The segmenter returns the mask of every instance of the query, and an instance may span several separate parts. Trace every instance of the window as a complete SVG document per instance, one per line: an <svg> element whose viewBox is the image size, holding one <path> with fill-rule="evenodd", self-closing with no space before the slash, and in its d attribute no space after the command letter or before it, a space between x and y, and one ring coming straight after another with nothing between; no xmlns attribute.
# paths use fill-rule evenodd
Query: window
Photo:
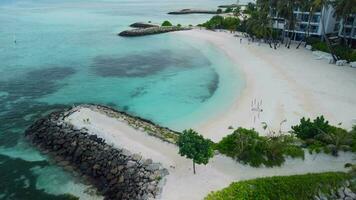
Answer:
<svg viewBox="0 0 356 200"><path fill-rule="evenodd" d="M309 18L309 14L302 14L301 17L301 21L306 22L308 22Z"/></svg>
<svg viewBox="0 0 356 200"><path fill-rule="evenodd" d="M301 31L306 32L307 30L307 25L305 24L300 24L298 31Z"/></svg>
<svg viewBox="0 0 356 200"><path fill-rule="evenodd" d="M340 28L340 24L338 23L336 23L334 28L334 32L338 32Z"/></svg>
<svg viewBox="0 0 356 200"><path fill-rule="evenodd" d="M319 26L312 25L310 28L310 32L313 33L317 33L319 28Z"/></svg>
<svg viewBox="0 0 356 200"><path fill-rule="evenodd" d="M311 22L318 23L320 22L320 15L313 15L312 18Z"/></svg>

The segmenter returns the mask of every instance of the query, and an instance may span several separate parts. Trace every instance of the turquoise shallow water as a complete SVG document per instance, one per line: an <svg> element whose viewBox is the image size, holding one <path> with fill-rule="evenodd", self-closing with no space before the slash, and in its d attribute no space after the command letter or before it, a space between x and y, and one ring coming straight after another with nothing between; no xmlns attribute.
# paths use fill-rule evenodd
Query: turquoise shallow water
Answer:
<svg viewBox="0 0 356 200"><path fill-rule="evenodd" d="M154 121L162 125L178 130L188 128L206 119L214 113L221 112L229 106L243 84L242 78L231 73L232 66L227 58L210 44L183 36L166 34L136 38L122 38L115 35L126 28L130 23L149 20L159 23L167 19L176 24L199 24L212 16L202 15L172 16L165 15L169 11L185 8L214 8L220 4L232 3L232 1L202 0L189 1L157 0L150 1L134 0L80 1L30 0L1 0L0 5L0 177L0 199L66 199L62 196L53 196L65 193L70 193L87 199L86 187L70 175L51 164L33 148L29 147L23 138L23 130L37 118L53 110L80 103L96 103L105 104Z"/></svg>

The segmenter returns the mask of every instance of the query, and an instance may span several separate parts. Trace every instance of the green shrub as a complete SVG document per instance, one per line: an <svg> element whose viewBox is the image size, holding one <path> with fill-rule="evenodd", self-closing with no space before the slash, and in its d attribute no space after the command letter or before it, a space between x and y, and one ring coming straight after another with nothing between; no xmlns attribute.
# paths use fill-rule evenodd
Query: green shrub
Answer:
<svg viewBox="0 0 356 200"><path fill-rule="evenodd" d="M317 50L325 52L329 52L329 50L325 42L323 42L319 41L319 42L312 44L312 50Z"/></svg>
<svg viewBox="0 0 356 200"><path fill-rule="evenodd" d="M335 190L341 187L346 181L351 179L350 174L339 172L326 172L326 173L284 176L269 177L231 183L230 186L219 191L210 193L204 200L307 200L314 199L314 197L320 191L324 194L329 195L331 190Z"/></svg>
<svg viewBox="0 0 356 200"><path fill-rule="evenodd" d="M352 51L349 56L349 60L347 61L354 62L356 61L356 50L352 50Z"/></svg>
<svg viewBox="0 0 356 200"><path fill-rule="evenodd" d="M220 9L217 9L217 14L221 14L222 13L222 9L218 8Z"/></svg>
<svg viewBox="0 0 356 200"><path fill-rule="evenodd" d="M337 57L341 59L346 60L350 62L356 61L356 51L346 46L342 45L337 45L333 47L334 52ZM307 44L308 44L312 45L312 49L330 53L329 48L328 48L326 43L321 41L319 40L321 39L313 38L312 37L307 39Z"/></svg>
<svg viewBox="0 0 356 200"><path fill-rule="evenodd" d="M164 21L161 26L173 26L171 22L167 21Z"/></svg>
<svg viewBox="0 0 356 200"><path fill-rule="evenodd" d="M302 118L299 125L292 126L292 132L299 138L303 140L305 144L308 148L310 152L316 152L318 153L322 151L337 156L339 150L346 151L356 151L356 132L355 128L349 132L346 130L335 126L329 125L329 122L325 120L324 116L320 116L313 120Z"/></svg>
<svg viewBox="0 0 356 200"><path fill-rule="evenodd" d="M318 117L312 121L308 118L309 119L302 118L299 125L293 126L291 127L294 134L296 134L297 137L303 139L303 140L308 139L314 138L317 135L323 132L328 132L330 128L329 122L325 120L326 119L322 116Z"/></svg>
<svg viewBox="0 0 356 200"><path fill-rule="evenodd" d="M201 26L205 27L208 29L221 29L236 30L239 24L240 24L240 20L238 18L232 17L225 17L225 18L221 16L214 16L208 21L200 25Z"/></svg>
<svg viewBox="0 0 356 200"><path fill-rule="evenodd" d="M181 27L182 25L181 24L177 24L177 27Z"/></svg>
<svg viewBox="0 0 356 200"><path fill-rule="evenodd" d="M351 151L353 152L356 152L356 125L354 125L351 131L350 132L351 136L352 134L352 142L351 149L352 147Z"/></svg>
<svg viewBox="0 0 356 200"><path fill-rule="evenodd" d="M258 167L262 165L269 167L282 165L285 161L285 157L287 156L304 158L304 151L299 147L294 144L294 139L290 136L268 137L261 137L254 129L250 130L242 128L239 128L232 133L233 134L228 135L221 140L215 147L219 152L233 158L242 163L250 165L254 167Z"/></svg>

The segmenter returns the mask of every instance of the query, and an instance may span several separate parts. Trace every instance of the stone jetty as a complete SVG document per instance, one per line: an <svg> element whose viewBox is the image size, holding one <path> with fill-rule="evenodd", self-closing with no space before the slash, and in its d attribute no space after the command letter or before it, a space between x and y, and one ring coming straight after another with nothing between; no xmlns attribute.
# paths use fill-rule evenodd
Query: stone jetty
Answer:
<svg viewBox="0 0 356 200"><path fill-rule="evenodd" d="M119 36L130 37L140 36L158 34L170 32L179 31L190 30L192 29L187 27L171 26L162 26L160 27L141 28L136 29L128 30L122 32L118 34Z"/></svg>
<svg viewBox="0 0 356 200"><path fill-rule="evenodd" d="M229 4L227 5L220 5L217 7L222 8L235 8L239 6L238 4Z"/></svg>
<svg viewBox="0 0 356 200"><path fill-rule="evenodd" d="M183 10L170 12L167 14L175 15L190 14L220 14L216 11L212 10L204 10L188 9L181 9Z"/></svg>
<svg viewBox="0 0 356 200"><path fill-rule="evenodd" d="M156 24L141 22L138 22L131 24L130 27L135 28L145 28L156 27L160 27L160 25Z"/></svg>
<svg viewBox="0 0 356 200"><path fill-rule="evenodd" d="M149 158L144 158L140 155L131 153L126 149L114 147L101 138L85 129L78 130L70 123L65 119L81 107L85 107L99 111L113 117L119 117L127 121L130 126L137 127L154 132L153 135L163 140L174 143L175 139L177 133L166 128L160 127L149 121L126 114L104 106L96 105L83 105L63 111L54 112L43 118L37 121L25 131L26 138L44 153L48 153L54 160L66 163L66 167L72 169L88 179L106 199L120 199L124 200L139 199L158 199L165 181L165 176L168 175L168 170L164 168L159 163L155 163Z"/></svg>

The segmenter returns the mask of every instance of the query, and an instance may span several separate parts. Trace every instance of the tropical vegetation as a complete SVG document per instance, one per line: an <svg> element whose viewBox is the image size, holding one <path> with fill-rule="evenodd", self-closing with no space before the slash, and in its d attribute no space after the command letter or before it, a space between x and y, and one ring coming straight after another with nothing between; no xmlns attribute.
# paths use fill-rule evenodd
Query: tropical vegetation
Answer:
<svg viewBox="0 0 356 200"><path fill-rule="evenodd" d="M164 21L161 26L173 26L171 22L167 21Z"/></svg>
<svg viewBox="0 0 356 200"><path fill-rule="evenodd" d="M350 61L351 62L356 61L356 50L351 48L347 46L342 44L338 44L333 47L334 48L334 52L337 57L341 59ZM326 43L317 38L316 38L310 37L312 38L308 38L306 42L310 45L312 46L312 50L317 50L330 53L329 49Z"/></svg>
<svg viewBox="0 0 356 200"><path fill-rule="evenodd" d="M229 186L219 191L210 193L204 200L278 200L306 200L315 199L315 196L322 194L326 196L331 196L330 192L336 190L344 185L346 181L351 182L350 188L355 189L355 184L351 181L352 177L350 173L336 172L327 172L323 173L286 176L279 176L263 178L259 178L251 180L236 182L233 183Z"/></svg>
<svg viewBox="0 0 356 200"><path fill-rule="evenodd" d="M221 153L234 159L242 163L247 164L254 167L258 167L262 165L269 167L277 166L281 166L285 161L286 157L299 158L304 159L304 152L302 148L297 145L296 139L292 136L288 135L270 136L259 136L259 133L252 129L239 128L231 134L223 138L220 142L215 145L215 149L216 149Z"/></svg>
<svg viewBox="0 0 356 200"><path fill-rule="evenodd" d="M296 29L300 24L300 19L295 16L294 11L300 9L309 12L308 22L305 28L306 30L304 35L297 46L298 49L302 43L312 37L311 32L314 12L320 12L320 18L322 39L318 39L320 43L313 44L315 49L322 50L331 53L334 60L345 59L349 61L356 61L356 52L350 48L351 46L351 34L345 34L345 24L351 16L351 14L356 14L356 5L355 0L257 0L256 3L249 3L243 11L240 7L238 7L232 10L232 8L226 9L225 12L230 12L234 13L236 19L238 17L245 19L227 27L222 25L223 17L214 17L202 25L210 29L220 28L232 30L232 29L247 33L252 37L259 39L262 39L268 42L271 48L276 48L278 42L285 43L286 48L290 48L291 44L291 38L294 38L297 33ZM330 40L328 35L326 34L325 25L327 8L332 5L335 9L334 16L343 20L342 28L343 41L338 44ZM281 20L285 23L283 31L279 30L273 28L273 23L277 20ZM220 13L224 12L220 8ZM322 46L322 48L318 48L318 46Z"/></svg>
<svg viewBox="0 0 356 200"><path fill-rule="evenodd" d="M192 159L193 165L193 170L194 174L196 173L195 164L204 164L206 165L211 157L213 157L212 141L208 139L206 139L190 128L189 130L185 130L180 134L178 139L177 144L179 148L179 154L186 157L190 159Z"/></svg>
<svg viewBox="0 0 356 200"><path fill-rule="evenodd" d="M217 15L217 16L212 17L210 20L204 23L199 25L208 29L225 29L233 31L237 31L236 30L240 23L240 21L238 18L234 17L225 17Z"/></svg>
<svg viewBox="0 0 356 200"><path fill-rule="evenodd" d="M323 151L326 153L330 153L335 156L337 156L339 151L349 151L356 152L356 126L353 127L351 131L348 132L347 130L329 124L329 123L322 115L313 120L309 119L302 118L299 124L292 127L292 133L302 140L305 146L312 152L319 152Z"/></svg>

